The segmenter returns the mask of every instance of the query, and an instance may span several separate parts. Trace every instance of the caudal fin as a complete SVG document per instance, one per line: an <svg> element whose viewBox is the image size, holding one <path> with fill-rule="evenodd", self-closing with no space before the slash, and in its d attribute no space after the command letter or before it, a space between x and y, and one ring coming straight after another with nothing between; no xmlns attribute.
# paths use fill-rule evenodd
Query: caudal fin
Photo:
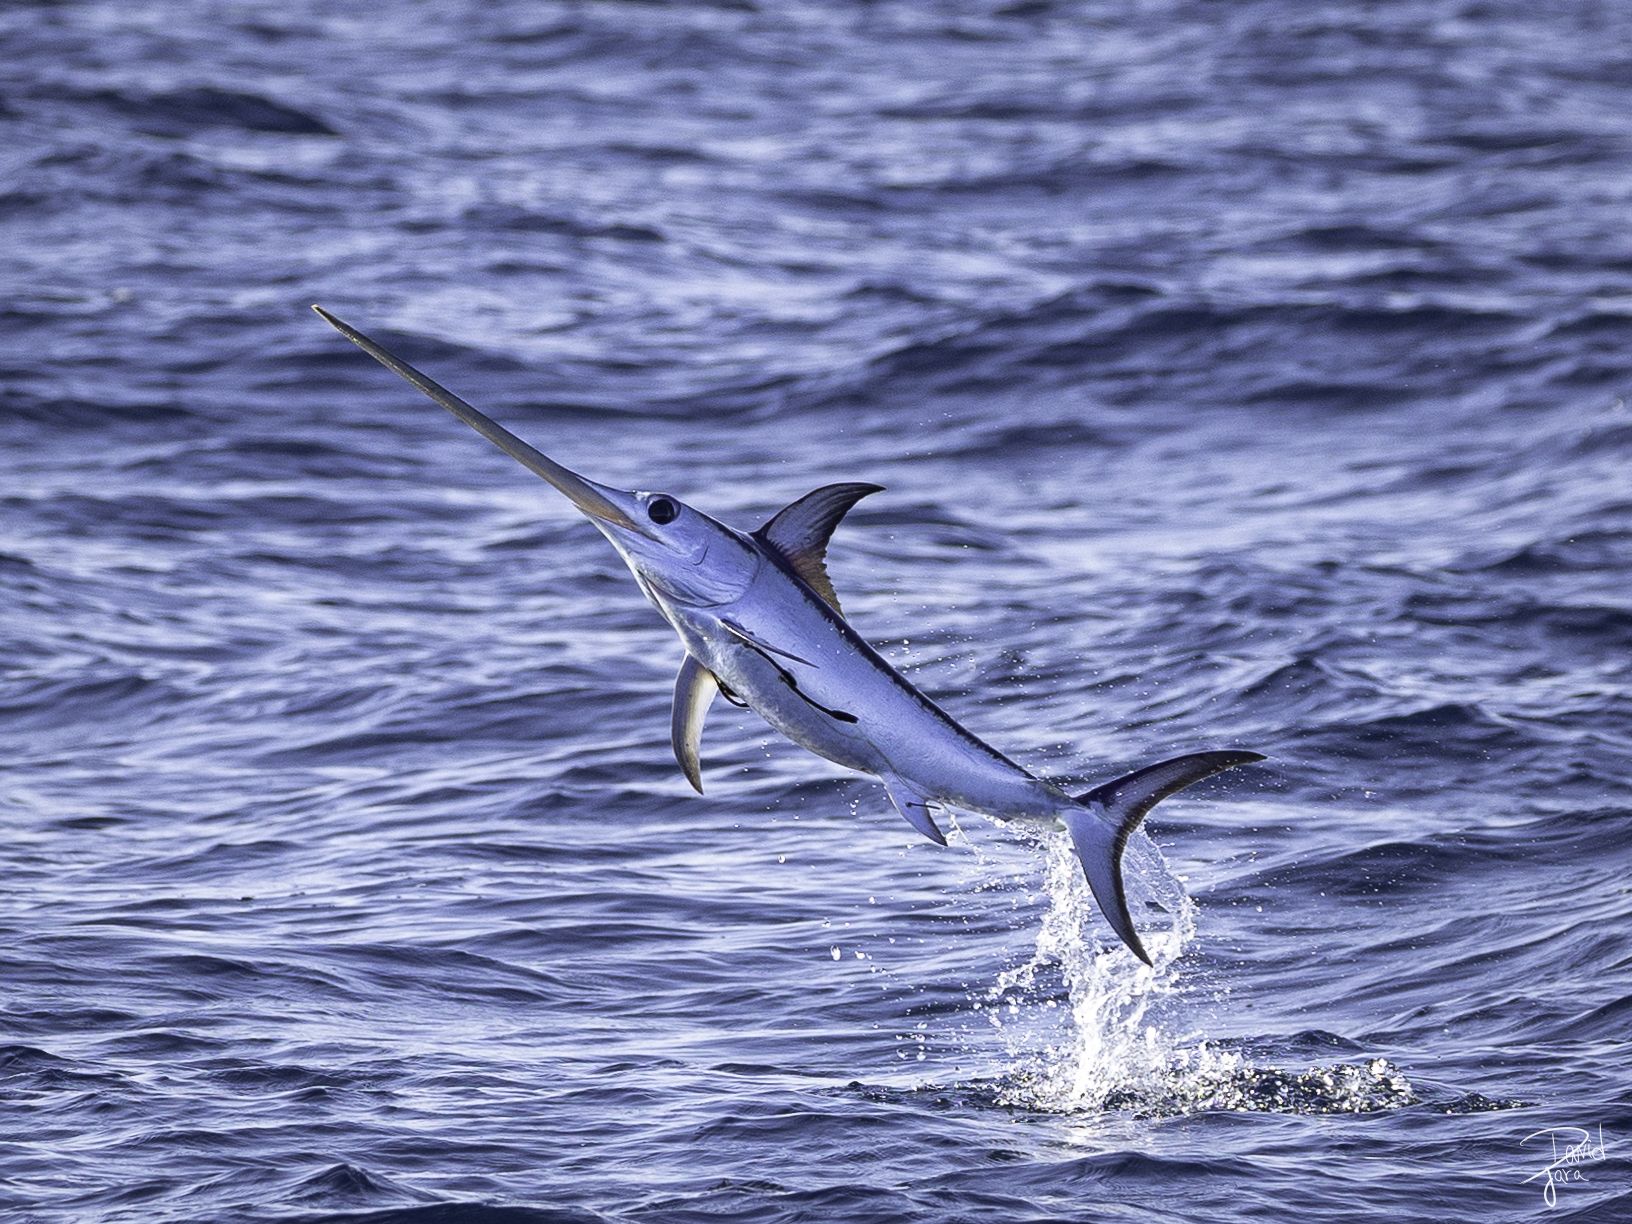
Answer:
<svg viewBox="0 0 1632 1224"><path fill-rule="evenodd" d="M1079 807L1062 814L1096 901L1120 939L1147 965L1152 963L1135 929L1127 905L1125 885L1122 876L1122 859L1128 840L1149 811L1163 799L1225 769L1266 759L1260 754L1247 751L1213 751L1182 756L1140 769L1076 797Z"/></svg>

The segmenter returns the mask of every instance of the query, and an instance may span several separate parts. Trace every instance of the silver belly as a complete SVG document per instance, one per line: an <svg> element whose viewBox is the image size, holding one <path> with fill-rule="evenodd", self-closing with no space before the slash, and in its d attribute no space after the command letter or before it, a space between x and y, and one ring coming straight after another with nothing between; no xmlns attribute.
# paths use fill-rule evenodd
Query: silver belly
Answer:
<svg viewBox="0 0 1632 1224"><path fill-rule="evenodd" d="M867 734L854 722L847 721L811 698L787 680L793 669L781 667L750 648L731 641L699 639L692 650L728 690L794 743L845 768L877 775L883 763Z"/></svg>

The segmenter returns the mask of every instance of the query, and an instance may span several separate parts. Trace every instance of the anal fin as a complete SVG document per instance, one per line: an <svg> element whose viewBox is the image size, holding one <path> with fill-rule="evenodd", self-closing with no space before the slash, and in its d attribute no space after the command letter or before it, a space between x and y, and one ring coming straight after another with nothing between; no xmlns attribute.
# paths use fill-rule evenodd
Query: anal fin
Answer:
<svg viewBox="0 0 1632 1224"><path fill-rule="evenodd" d="M885 777L883 781L892 802L900 813L916 831L941 846L947 845L947 840L934 821L931 812L931 804L910 784L899 778Z"/></svg>

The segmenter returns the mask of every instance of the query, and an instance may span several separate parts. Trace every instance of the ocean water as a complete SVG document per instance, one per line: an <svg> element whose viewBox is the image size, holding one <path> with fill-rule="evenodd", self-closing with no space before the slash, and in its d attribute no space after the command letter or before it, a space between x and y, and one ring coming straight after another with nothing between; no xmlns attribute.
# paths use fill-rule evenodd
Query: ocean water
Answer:
<svg viewBox="0 0 1632 1224"><path fill-rule="evenodd" d="M849 2L250 4L68 2L0 7L0 1214L7 1220L493 1222L1616 1220L1632 1219L1632 697L1632 7L1605 2ZM820 483L882 483L838 530L830 565L852 623L970 728L1037 771L1090 784L1169 754L1236 745L1271 756L1160 806L1136 858L1155 970L1112 947L1065 847L967 817L947 850L917 839L870 781L840 774L722 702L704 734L705 798L691 794L669 754L667 709L680 649L600 538L558 496L322 326L315 301L371 332L562 461L615 486L665 489L744 527ZM1592 1139L1548 1192L1554 1127Z"/></svg>

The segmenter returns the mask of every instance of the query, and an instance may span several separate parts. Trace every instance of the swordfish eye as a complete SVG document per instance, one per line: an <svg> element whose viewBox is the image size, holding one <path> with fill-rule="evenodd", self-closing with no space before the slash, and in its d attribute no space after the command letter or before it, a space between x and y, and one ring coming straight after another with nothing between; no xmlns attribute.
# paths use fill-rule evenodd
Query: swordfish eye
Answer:
<svg viewBox="0 0 1632 1224"><path fill-rule="evenodd" d="M659 525L664 525L674 521L679 515L679 506L674 500L666 496L659 495L652 498L647 505L647 513L651 521Z"/></svg>

